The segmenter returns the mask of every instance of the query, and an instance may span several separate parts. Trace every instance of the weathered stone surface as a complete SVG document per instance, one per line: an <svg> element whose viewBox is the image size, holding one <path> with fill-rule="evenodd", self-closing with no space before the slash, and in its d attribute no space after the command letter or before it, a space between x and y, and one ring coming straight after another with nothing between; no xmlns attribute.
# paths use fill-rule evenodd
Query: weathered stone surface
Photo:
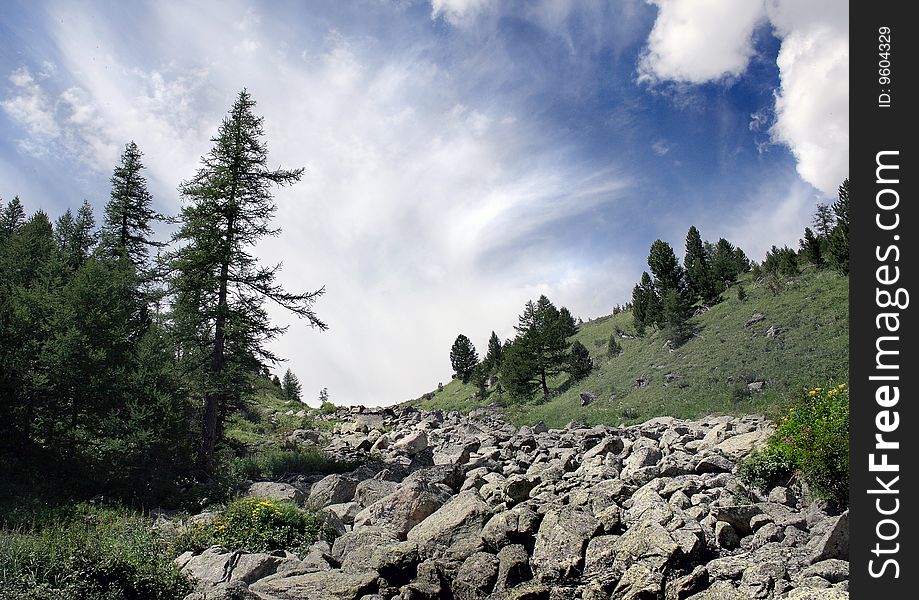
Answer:
<svg viewBox="0 0 919 600"><path fill-rule="evenodd" d="M567 508L559 510L551 510L544 516L538 531L532 562L535 573L541 581L557 581L572 577L579 573L583 564L584 554L588 542L597 532L600 527L599 523L593 515L584 511Z"/></svg>
<svg viewBox="0 0 919 600"><path fill-rule="evenodd" d="M499 591L507 590L533 578L526 547L519 544L511 544L501 548L497 555L499 562L498 574L494 590Z"/></svg>
<svg viewBox="0 0 919 600"><path fill-rule="evenodd" d="M274 500L302 503L304 496L300 490L289 484L266 481L252 483L247 490L246 495L256 497L266 498Z"/></svg>
<svg viewBox="0 0 919 600"><path fill-rule="evenodd" d="M376 588L377 572L362 572L348 573L337 570L311 573L289 577L269 577L255 583L249 587L262 600L356 600L367 594L372 593Z"/></svg>
<svg viewBox="0 0 919 600"><path fill-rule="evenodd" d="M813 553L810 558L810 562L814 563L825 559L836 558L848 560L849 546L849 514L848 510L836 517L832 524L823 535L819 538Z"/></svg>
<svg viewBox="0 0 919 600"><path fill-rule="evenodd" d="M450 490L442 485L430 485L422 481L414 481L400 486L392 493L378 500L357 514L354 519L354 526L373 525L392 529L398 537L403 537L414 527L434 512L451 498Z"/></svg>
<svg viewBox="0 0 919 600"><path fill-rule="evenodd" d="M468 557L459 568L452 587L453 595L456 600L478 600L486 597L493 589L498 577L499 560L497 556L482 552L477 552Z"/></svg>
<svg viewBox="0 0 919 600"><path fill-rule="evenodd" d="M339 474L333 474L325 477L311 486L308 500L307 501L309 505L316 508L320 508L335 504L345 503L351 501L354 497L357 484L357 480L347 476Z"/></svg>
<svg viewBox="0 0 919 600"><path fill-rule="evenodd" d="M309 503L325 507L327 525L340 533L333 545L317 540L304 556L278 552L258 555L218 548L196 555L185 553L175 563L188 572L200 573L199 586L191 600L233 600L355 599L365 600L459 599L634 600L775 600L848 597L847 516L828 517L825 506L794 495L789 488L773 488L765 501L743 504L765 491L748 489L735 475L735 464L766 439L772 428L764 418L721 416L689 421L667 417L628 427L588 426L574 421L562 430L540 426L516 428L500 419L489 407L468 414L423 411L403 406L386 409L343 408L334 414L337 432L324 450L334 457L360 464L352 472L318 479L311 474L291 475L293 490L309 490ZM178 528L213 521L214 513L203 514L172 526Z"/></svg>
<svg viewBox="0 0 919 600"><path fill-rule="evenodd" d="M409 531L407 538L418 543L431 555L448 554L457 558L464 558L482 549L481 533L487 519L490 515L489 507L475 490L468 490L460 493Z"/></svg>

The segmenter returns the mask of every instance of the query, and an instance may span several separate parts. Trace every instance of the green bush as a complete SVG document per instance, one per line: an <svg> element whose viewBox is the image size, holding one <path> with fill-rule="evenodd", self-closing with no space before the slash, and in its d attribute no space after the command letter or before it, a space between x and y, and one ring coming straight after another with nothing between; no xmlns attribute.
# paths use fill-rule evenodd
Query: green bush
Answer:
<svg viewBox="0 0 919 600"><path fill-rule="evenodd" d="M848 504L849 425L849 393L845 383L824 388L820 387L809 390L801 401L795 403L778 424L776 433L771 437L765 451L750 456L741 467L740 474L750 482L768 485L777 477L781 477L784 468L789 472L799 472L804 480L816 495L840 507Z"/></svg>
<svg viewBox="0 0 919 600"><path fill-rule="evenodd" d="M232 464L232 470L236 479L267 480L275 480L292 473L333 473L344 472L353 468L353 464L332 459L316 447L292 450L268 450L249 456L235 459Z"/></svg>
<svg viewBox="0 0 919 600"><path fill-rule="evenodd" d="M337 407L333 403L329 401L324 401L321 405L319 410L321 414L327 415L335 413L337 411Z"/></svg>
<svg viewBox="0 0 919 600"><path fill-rule="evenodd" d="M177 600L189 593L192 587L187 577L180 572L166 546L144 517L121 509L101 509L80 504L65 517L59 512L55 519L32 530L17 529L0 531L0 600Z"/></svg>
<svg viewBox="0 0 919 600"><path fill-rule="evenodd" d="M249 552L265 552L277 550L303 551L319 537L324 527L324 519L318 511L302 510L292 503L257 497L245 497L231 502L210 523L192 525L184 528L171 542L175 553L191 550L199 551L216 544L231 549Z"/></svg>

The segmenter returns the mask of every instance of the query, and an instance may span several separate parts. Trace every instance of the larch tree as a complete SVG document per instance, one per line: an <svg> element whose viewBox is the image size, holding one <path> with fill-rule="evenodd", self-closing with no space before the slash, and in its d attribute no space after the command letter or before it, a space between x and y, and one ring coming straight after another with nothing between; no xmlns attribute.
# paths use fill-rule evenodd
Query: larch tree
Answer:
<svg viewBox="0 0 919 600"><path fill-rule="evenodd" d="M286 400L291 401L300 401L302 396L302 387L296 375L289 369L287 369L282 380L282 389Z"/></svg>
<svg viewBox="0 0 919 600"><path fill-rule="evenodd" d="M106 206L100 243L107 252L116 257L125 257L143 274L147 268L149 248L164 245L152 239L153 231L152 223L161 217L152 209L152 197L147 188L147 181L143 174L144 165L141 161L142 154L134 141L127 144L121 156L119 165L115 167L111 180L112 187L110 200Z"/></svg>
<svg viewBox="0 0 919 600"><path fill-rule="evenodd" d="M247 91L242 90L220 126L212 148L201 160L201 167L193 178L181 185L180 192L185 202L179 217L180 227L173 239L179 247L168 256L173 313L183 354L198 367L200 391L203 395L202 430L199 453L199 467L204 474L213 473L215 449L229 401L237 401L248 385L245 375L259 359L278 360L263 344L284 331L270 323L264 304L266 298L307 320L311 326L324 330L328 327L314 312L313 305L325 288L307 293L287 293L275 279L281 265L262 266L251 251L259 239L280 234L270 223L276 209L271 188L294 184L300 180L304 169L270 169L262 119L253 113L255 103Z"/></svg>

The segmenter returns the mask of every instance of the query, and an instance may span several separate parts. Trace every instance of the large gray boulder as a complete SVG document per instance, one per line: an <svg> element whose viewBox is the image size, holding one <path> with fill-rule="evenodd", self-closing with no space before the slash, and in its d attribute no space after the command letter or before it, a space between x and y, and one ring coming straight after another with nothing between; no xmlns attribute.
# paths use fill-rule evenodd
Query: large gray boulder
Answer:
<svg viewBox="0 0 919 600"><path fill-rule="evenodd" d="M354 497L356 487L359 481L345 475L337 474L332 474L325 477L311 486L309 493L308 504L315 508L323 508L333 504L338 504L351 501Z"/></svg>
<svg viewBox="0 0 919 600"><path fill-rule="evenodd" d="M256 593L260 600L357 600L375 591L378 574L372 571L358 572L346 572L335 570L285 577L271 577L258 581L250 586L250 590Z"/></svg>
<svg viewBox="0 0 919 600"><path fill-rule="evenodd" d="M449 488L440 484L429 484L420 479L397 487L395 491L380 499L358 513L354 520L355 526L371 525L388 528L402 539L414 527L432 514L450 499L451 495Z"/></svg>
<svg viewBox="0 0 919 600"><path fill-rule="evenodd" d="M490 515L489 507L482 499L477 490L467 490L460 493L409 531L406 539L417 542L430 556L446 555L454 559L463 559L482 549L481 531Z"/></svg>
<svg viewBox="0 0 919 600"><path fill-rule="evenodd" d="M252 483L246 491L246 495L252 497L258 497L281 501L287 501L299 504L303 502L304 496L300 490L290 484L266 481Z"/></svg>
<svg viewBox="0 0 919 600"><path fill-rule="evenodd" d="M572 578L580 574L584 560L584 555L588 542L601 528L600 524L594 516L588 512L567 507L558 510L551 510L546 513L540 525L532 558L533 569L539 579L545 582L554 582Z"/></svg>

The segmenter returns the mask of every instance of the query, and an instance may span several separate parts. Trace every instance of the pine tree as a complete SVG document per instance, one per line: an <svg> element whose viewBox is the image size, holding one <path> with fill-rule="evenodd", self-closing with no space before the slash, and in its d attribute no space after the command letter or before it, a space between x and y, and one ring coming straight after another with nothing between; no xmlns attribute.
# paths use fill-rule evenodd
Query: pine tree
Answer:
<svg viewBox="0 0 919 600"><path fill-rule="evenodd" d="M503 357L500 370L501 383L513 399L519 402L529 402L540 386L537 376L538 368L533 350L528 347L528 339L519 337L504 344Z"/></svg>
<svg viewBox="0 0 919 600"><path fill-rule="evenodd" d="M502 353L502 345L498 337L493 330L489 339L487 352L484 361L483 361L489 374L496 372L501 367Z"/></svg>
<svg viewBox="0 0 919 600"><path fill-rule="evenodd" d="M835 218L835 225L830 233L828 241L828 248L834 264L842 273L848 274L849 268L849 181L847 177L838 188L838 198L832 208Z"/></svg>
<svg viewBox="0 0 919 600"><path fill-rule="evenodd" d="M577 325L575 320L571 314L568 308L563 306L559 310L559 324L561 328L561 334L567 338L573 336L577 333Z"/></svg>
<svg viewBox="0 0 919 600"><path fill-rule="evenodd" d="M822 254L820 242L809 227L805 227L804 236L799 242L802 253L806 259L818 268L823 266L824 262Z"/></svg>
<svg viewBox="0 0 919 600"><path fill-rule="evenodd" d="M738 275L745 270L744 263L745 256L742 251L738 253L736 248L726 239L720 238L714 248L710 268L710 279L718 295L737 279Z"/></svg>
<svg viewBox="0 0 919 600"><path fill-rule="evenodd" d="M815 214L812 220L812 223L817 234L822 238L827 238L833 227L834 223L833 213L830 207L827 204L819 203L816 208Z"/></svg>
<svg viewBox="0 0 919 600"><path fill-rule="evenodd" d="M588 350L579 340L572 343L570 351L568 369L571 378L575 381L581 380L589 374L593 366Z"/></svg>
<svg viewBox="0 0 919 600"><path fill-rule="evenodd" d="M478 363L478 355L476 350L467 336L460 334L456 339L451 349L450 354L451 364L456 375L464 384L468 383L469 379Z"/></svg>
<svg viewBox="0 0 919 600"><path fill-rule="evenodd" d="M660 298L662 298L664 293L669 290L683 290L683 270L678 261L671 246L659 239L651 244L648 260L648 264L654 279L654 284Z"/></svg>
<svg viewBox="0 0 919 600"><path fill-rule="evenodd" d="M15 196L11 201L9 201L0 213L0 243L9 238L25 223L25 213L19 197Z"/></svg>
<svg viewBox="0 0 919 600"><path fill-rule="evenodd" d="M276 360L274 356L263 344L284 330L270 324L263 300L269 299L307 320L312 327L327 329L311 307L324 290L301 294L288 293L275 280L280 265L265 267L259 264L250 249L263 237L279 235L269 224L276 209L271 193L271 187L293 184L300 180L303 170L269 169L262 119L252 113L255 103L244 89L219 128L212 150L201 159L202 166L194 177L181 185L180 191L186 202L179 216L180 228L173 238L179 247L168 256L173 313L183 353L191 362L206 365L199 373L197 385L204 397L199 465L205 474L212 473L214 452L228 403L236 401L246 388L246 372L250 370L253 357Z"/></svg>
<svg viewBox="0 0 919 600"><path fill-rule="evenodd" d="M622 350L621 346L616 339L615 334L611 334L608 341L607 348L607 357L612 358L621 354Z"/></svg>
<svg viewBox="0 0 919 600"><path fill-rule="evenodd" d="M644 335L647 326L657 323L660 313L660 302L657 291L651 278L647 272L643 272L640 282L633 289L632 309L633 315L633 320L638 336Z"/></svg>
<svg viewBox="0 0 919 600"><path fill-rule="evenodd" d="M298 379L294 373L288 368L283 376L282 385L282 389L286 400L291 401L301 401L302 388Z"/></svg>
<svg viewBox="0 0 919 600"><path fill-rule="evenodd" d="M715 295L709 278L710 274L700 233L695 226L691 226L687 234L684 260L685 278L691 294L694 300L711 301Z"/></svg>
<svg viewBox="0 0 919 600"><path fill-rule="evenodd" d="M565 370L568 364L569 333L573 324L569 314L567 320L544 294L536 302L528 301L523 314L519 316L517 329L519 338L523 338L525 342L521 347L531 353L535 370L532 374L537 380L543 392L544 399L548 399L550 395L548 384L548 378Z"/></svg>
<svg viewBox="0 0 919 600"><path fill-rule="evenodd" d="M105 209L105 215L102 227L101 244L106 251L115 256L125 256L142 273L146 272L149 248L163 245L152 240L153 229L152 224L160 217L152 208L152 197L148 191L146 179L142 173L144 166L141 161L142 154L133 141L127 144L121 156L120 163L114 170L111 180L111 198Z"/></svg>

